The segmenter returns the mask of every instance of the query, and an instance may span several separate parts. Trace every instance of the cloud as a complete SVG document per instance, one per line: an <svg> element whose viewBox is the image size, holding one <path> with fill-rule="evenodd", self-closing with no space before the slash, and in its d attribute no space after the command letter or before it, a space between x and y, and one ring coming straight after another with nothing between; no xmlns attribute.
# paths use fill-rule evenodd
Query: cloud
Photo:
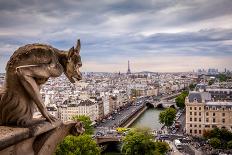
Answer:
<svg viewBox="0 0 232 155"><path fill-rule="evenodd" d="M71 0L67 1L63 0L53 0L49 1L41 0L0 0L0 46L1 66L4 66L12 53L19 47L25 44L39 42L49 44L61 49L68 49L73 46L78 38L81 38L82 44L81 52L83 59L83 64L87 64L82 70L95 71L103 70L106 71L112 71L115 67L118 70L123 70L128 59L133 60L141 65L134 65L140 69L147 68L152 70L156 69L148 66L157 66L156 61L150 59L159 56L163 63L157 70L181 70L186 71L205 64L202 60L208 60L210 57L210 66L217 66L218 62L221 68L226 66L231 68L232 63L227 58L232 56L232 52L231 48L232 44L232 2L229 0L194 0L190 1L182 0L177 1L169 0L161 1L163 0L110 0L112 1L104 0L97 1L91 0ZM197 65L179 65L177 57L181 59L195 57ZM171 61L165 61L165 58L176 57ZM4 67L0 67L0 72L4 71ZM143 63L140 62L143 60L150 60Z"/></svg>

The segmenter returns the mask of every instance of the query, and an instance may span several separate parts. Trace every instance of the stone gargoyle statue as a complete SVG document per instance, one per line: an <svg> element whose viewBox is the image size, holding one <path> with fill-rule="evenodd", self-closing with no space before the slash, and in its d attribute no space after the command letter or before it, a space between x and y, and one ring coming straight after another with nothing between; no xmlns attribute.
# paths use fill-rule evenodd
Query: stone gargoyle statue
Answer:
<svg viewBox="0 0 232 155"><path fill-rule="evenodd" d="M40 94L40 86L46 82L50 77L57 77L64 73L71 83L75 83L75 80L81 80L82 76L79 69L82 65L80 54L80 40L78 40L76 47L72 47L69 51L65 51L59 50L51 46L42 44L29 44L21 47L14 52L7 64L6 69L6 74L4 86L0 91L0 125L8 125L27 126L33 123L33 113L36 105L38 109L46 120L50 122L56 121L56 118L49 114L46 109Z"/></svg>

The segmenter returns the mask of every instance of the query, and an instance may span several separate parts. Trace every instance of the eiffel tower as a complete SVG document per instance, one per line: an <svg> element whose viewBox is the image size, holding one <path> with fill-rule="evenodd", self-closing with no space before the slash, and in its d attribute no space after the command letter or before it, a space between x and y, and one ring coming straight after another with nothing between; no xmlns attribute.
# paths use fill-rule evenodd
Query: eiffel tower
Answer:
<svg viewBox="0 0 232 155"><path fill-rule="evenodd" d="M129 59L128 61L128 67L127 74L131 74L130 66Z"/></svg>

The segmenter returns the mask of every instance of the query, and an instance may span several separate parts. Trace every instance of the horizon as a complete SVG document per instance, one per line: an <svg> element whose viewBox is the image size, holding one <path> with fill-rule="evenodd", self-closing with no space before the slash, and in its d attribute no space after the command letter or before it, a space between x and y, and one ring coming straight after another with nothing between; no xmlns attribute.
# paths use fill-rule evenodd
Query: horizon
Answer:
<svg viewBox="0 0 232 155"><path fill-rule="evenodd" d="M30 0L21 0L15 1L11 0L7 1L0 1L0 73L4 73L6 64L13 52L21 46L31 43L42 43L49 44L58 49L67 50L73 46L80 37L82 46L80 55L81 54L83 65L81 72L109 72L114 73L127 71L127 61L130 60L131 72L141 72L145 70L152 72L190 72L200 69L216 68L222 71L226 68L232 71L232 1L228 0L218 0L212 1L208 0L178 1L168 0L164 1L160 0L131 1L127 0L118 0L108 1L104 0L96 2L92 0L80 1L71 0L67 1L62 0L55 2L40 0L28 1Z"/></svg>

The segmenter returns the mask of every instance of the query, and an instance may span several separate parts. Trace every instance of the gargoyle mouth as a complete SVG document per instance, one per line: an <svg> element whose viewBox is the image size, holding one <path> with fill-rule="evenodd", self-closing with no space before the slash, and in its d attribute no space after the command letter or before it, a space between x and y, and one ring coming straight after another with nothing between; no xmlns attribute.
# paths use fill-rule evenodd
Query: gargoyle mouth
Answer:
<svg viewBox="0 0 232 155"><path fill-rule="evenodd" d="M70 78L70 82L73 83L77 82L75 81L80 81L82 78L82 76L74 76Z"/></svg>

